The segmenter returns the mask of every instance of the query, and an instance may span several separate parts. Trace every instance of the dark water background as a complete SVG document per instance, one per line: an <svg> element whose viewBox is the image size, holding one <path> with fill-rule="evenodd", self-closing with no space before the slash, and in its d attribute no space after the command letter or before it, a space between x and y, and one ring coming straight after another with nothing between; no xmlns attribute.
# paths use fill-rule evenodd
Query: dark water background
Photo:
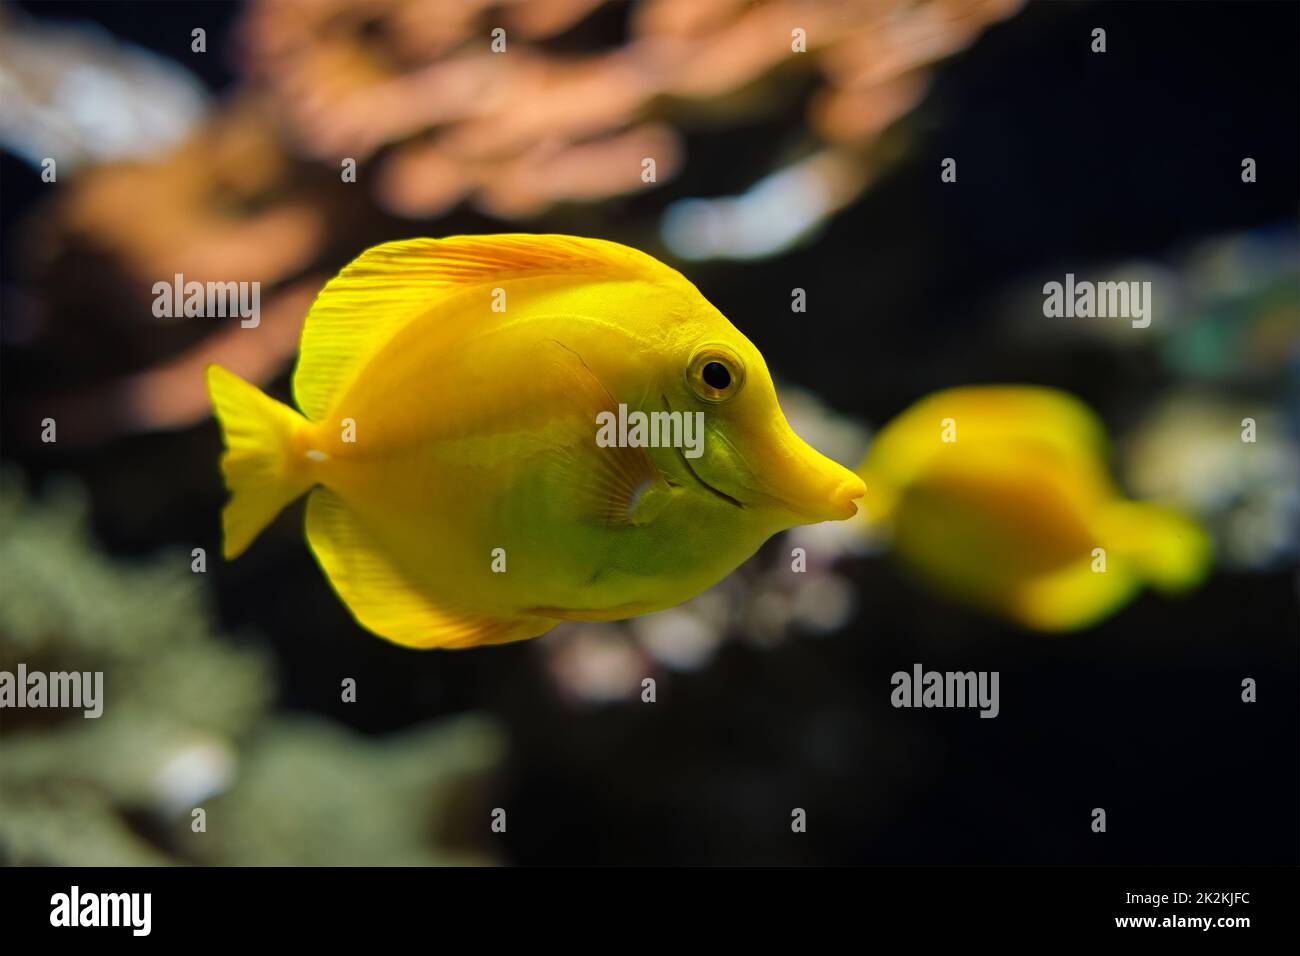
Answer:
<svg viewBox="0 0 1300 956"><path fill-rule="evenodd" d="M861 604L852 625L831 637L793 639L770 651L729 643L709 667L664 684L659 704L576 709L556 698L529 643L480 652L416 654L365 636L340 607L302 542L298 504L239 562L210 569L224 627L246 640L273 644L285 708L327 715L371 735L389 732L443 713L486 708L506 721L512 744L499 799L512 810L506 855L515 862L927 863L1296 863L1300 736L1296 570L1257 575L1220 573L1179 603L1148 596L1094 630L1069 638L1032 636L934 600L883 559L863 560L852 569ZM995 331L999 298L1009 284L1091 263L1174 252L1199 238L1264 226L1295 230L1300 144L1296 46L1300 7L1289 3L1035 4L938 68L933 89L913 118L915 139L907 156L809 246L766 263L684 266L699 288L753 339L776 370L849 414L879 425L920 395L952 383L1034 381L1075 391L1120 431L1172 383L1156 363L1096 344L1064 348L1011 342ZM216 427L124 439L92 451L55 453L13 440L6 417L3 459L21 466L38 488L50 476L73 472L89 486L96 532L114 554L142 556L164 546L220 548ZM690 136L685 173L663 188L610 207L552 214L526 228L619 236L622 217L642 219L674 197L731 193L765 171L760 154L786 133L780 119ZM229 4L27 4L37 16L96 19L118 36L183 60L217 91L232 82L223 42L238 10ZM888 706L889 674L919 661L929 668L1001 671L1001 717L982 721L971 711L895 711ZM12 278L16 223L43 189L34 171L6 155L1 160L6 280ZM394 221L394 235L497 231L501 224L464 210L422 228ZM39 392L42 382L20 350L6 349L0 366L6 396ZM592 39L616 40L623 24L616 10L586 24ZM184 57L193 25L208 27L210 56ZM808 320L790 321L789 288L809 289ZM353 676L366 691L354 706L338 702L339 676ZM958 157L960 188L939 187L938 159ZM795 837L787 824L791 806L809 810L809 833ZM1246 154L1259 160L1259 183L1244 186L1236 172ZM1088 53L1091 27L1108 28L1109 53ZM1240 679L1258 679L1259 703L1242 706ZM1108 833L1089 832L1090 810L1107 808Z"/></svg>

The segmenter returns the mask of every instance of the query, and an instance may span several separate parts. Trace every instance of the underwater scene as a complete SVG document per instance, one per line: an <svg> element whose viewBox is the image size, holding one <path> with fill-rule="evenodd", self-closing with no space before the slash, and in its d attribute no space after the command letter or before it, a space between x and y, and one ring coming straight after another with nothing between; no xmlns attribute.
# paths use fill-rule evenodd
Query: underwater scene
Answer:
<svg viewBox="0 0 1300 956"><path fill-rule="evenodd" d="M979 0L280 0L87 3L0 1L0 241L0 863L15 867L514 866L1296 865L1300 860L1300 4Z"/></svg>

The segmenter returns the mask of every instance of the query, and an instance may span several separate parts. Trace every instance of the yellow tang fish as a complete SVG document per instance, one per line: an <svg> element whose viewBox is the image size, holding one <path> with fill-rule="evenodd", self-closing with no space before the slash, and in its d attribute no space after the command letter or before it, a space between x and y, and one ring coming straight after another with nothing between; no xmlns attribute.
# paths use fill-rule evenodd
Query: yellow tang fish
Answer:
<svg viewBox="0 0 1300 956"><path fill-rule="evenodd" d="M794 525L851 517L865 489L856 474L819 454L791 431L760 352L679 273L639 251L612 242L557 235L522 234L394 241L365 251L322 289L307 316L292 384L299 415L218 366L208 368L208 387L227 443L222 468L232 496L224 511L224 551L232 559L292 500L309 491L305 534L318 562L360 625L393 642L416 647L464 647L536 637L566 619L612 621L684 602L725 576L773 534Z"/></svg>
<svg viewBox="0 0 1300 956"><path fill-rule="evenodd" d="M976 386L947 389L917 402L879 431L859 472L869 489L863 504L866 521L892 538L895 552L942 592L1007 617L1032 630L1057 631L1086 627L1112 614L1135 596L1144 582L1170 594L1192 587L1206 575L1212 554L1207 536L1190 518L1157 505L1124 500L1106 469L1107 441L1103 426L1087 407L1067 393L1034 386Z"/></svg>

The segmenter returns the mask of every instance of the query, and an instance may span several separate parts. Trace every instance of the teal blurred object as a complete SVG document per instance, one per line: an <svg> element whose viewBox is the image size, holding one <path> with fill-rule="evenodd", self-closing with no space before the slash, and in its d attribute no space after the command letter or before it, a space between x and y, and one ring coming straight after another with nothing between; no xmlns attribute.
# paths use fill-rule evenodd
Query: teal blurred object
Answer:
<svg viewBox="0 0 1300 956"><path fill-rule="evenodd" d="M1279 378L1290 376L1293 390L1300 370L1300 304L1295 297L1300 278L1300 249L1293 229L1260 230L1203 242L1183 263L1181 278L1183 300L1161 345L1161 357L1172 370L1188 378L1256 387L1277 384Z"/></svg>

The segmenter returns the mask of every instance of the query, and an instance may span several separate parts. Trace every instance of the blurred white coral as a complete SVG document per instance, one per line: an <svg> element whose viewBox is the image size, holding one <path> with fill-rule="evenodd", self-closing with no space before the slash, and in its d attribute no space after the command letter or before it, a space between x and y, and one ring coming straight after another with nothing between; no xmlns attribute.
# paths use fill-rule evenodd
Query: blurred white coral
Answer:
<svg viewBox="0 0 1300 956"><path fill-rule="evenodd" d="M33 20L11 10L0 7L0 144L37 166L47 157L55 159L61 174L87 163L147 157L183 139L204 117L209 105L203 86L182 66L148 51L121 42L93 23L57 24Z"/></svg>
<svg viewBox="0 0 1300 956"><path fill-rule="evenodd" d="M1265 403L1187 390L1170 396L1148 414L1121 445L1129 487L1140 497L1160 498L1184 505L1203 517L1215 536L1219 564L1240 569L1266 569L1300 553L1300 449L1284 418ZM1244 419L1254 419L1255 442L1243 441Z"/></svg>

